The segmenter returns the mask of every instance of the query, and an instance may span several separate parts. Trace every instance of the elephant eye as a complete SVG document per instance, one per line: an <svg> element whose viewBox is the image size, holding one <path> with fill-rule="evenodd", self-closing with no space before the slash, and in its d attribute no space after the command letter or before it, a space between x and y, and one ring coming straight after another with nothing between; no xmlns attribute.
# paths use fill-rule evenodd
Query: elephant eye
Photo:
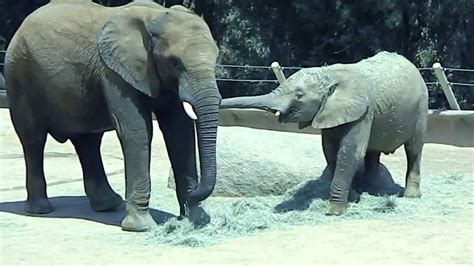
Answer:
<svg viewBox="0 0 474 266"><path fill-rule="evenodd" d="M297 89L295 94L297 99L298 99L298 100L302 98L305 94L302 90L298 89Z"/></svg>
<svg viewBox="0 0 474 266"><path fill-rule="evenodd" d="M181 70L182 66L182 65L181 61L177 58L176 57L172 57L171 59L170 57L170 61L172 65L175 69Z"/></svg>

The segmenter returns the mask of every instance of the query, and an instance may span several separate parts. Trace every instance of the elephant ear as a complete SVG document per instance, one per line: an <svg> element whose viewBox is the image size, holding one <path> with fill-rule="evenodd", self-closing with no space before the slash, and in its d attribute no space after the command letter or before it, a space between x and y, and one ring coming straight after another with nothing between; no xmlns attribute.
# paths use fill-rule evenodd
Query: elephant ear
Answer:
<svg viewBox="0 0 474 266"><path fill-rule="evenodd" d="M98 50L101 58L109 68L118 74L128 83L141 92L151 97L157 97L159 86L159 81L153 59L152 49L152 38L145 25L145 10L133 10L139 7L131 7L125 9L112 17L103 27L99 33L97 39Z"/></svg>
<svg viewBox="0 0 474 266"><path fill-rule="evenodd" d="M315 128L321 129L330 128L355 121L362 117L367 112L369 104L367 91L367 87L361 82L359 82L355 79L344 79L339 82L337 81L333 84L329 94L325 101L324 100L319 111L314 118L311 125Z"/></svg>

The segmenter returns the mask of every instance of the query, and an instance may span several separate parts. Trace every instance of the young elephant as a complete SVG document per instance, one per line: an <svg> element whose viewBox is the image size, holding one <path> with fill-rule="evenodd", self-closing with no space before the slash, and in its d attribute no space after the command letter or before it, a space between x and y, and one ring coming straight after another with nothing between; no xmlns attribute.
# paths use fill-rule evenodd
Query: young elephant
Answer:
<svg viewBox="0 0 474 266"><path fill-rule="evenodd" d="M322 130L323 151L330 170L333 174L329 207L327 211L327 215L340 215L346 212L348 193L355 173L361 160L365 160L367 175L377 174L381 151L386 154L391 153L404 144L408 163L404 196L416 198L421 196L420 187L420 161L427 123L428 101L427 89L423 79L416 67L404 57L394 53L382 52L372 57L353 64L341 64L303 69L291 76L276 89L269 94L251 97L241 97L224 99L220 108L256 108L275 112L281 123L298 122L300 128L311 126Z"/></svg>

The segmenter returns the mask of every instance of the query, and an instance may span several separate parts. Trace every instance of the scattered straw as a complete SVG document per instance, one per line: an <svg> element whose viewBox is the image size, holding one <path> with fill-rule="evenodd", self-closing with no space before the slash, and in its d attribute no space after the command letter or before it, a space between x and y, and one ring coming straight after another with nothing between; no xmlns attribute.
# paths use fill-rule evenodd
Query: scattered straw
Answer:
<svg viewBox="0 0 474 266"><path fill-rule="evenodd" d="M189 220L178 220L174 218L159 226L157 230L151 232L146 240L149 243L160 243L174 245L183 245L193 247L199 247L218 243L230 238L255 234L266 230L281 229L296 225L314 225L330 223L342 220L355 219L373 219L406 222L415 217L428 217L434 215L442 215L445 210L438 208L433 208L433 203L438 206L443 199L443 195L439 194L435 197L424 196L420 199L407 199L394 196L373 196L363 193L359 203L350 203L347 214L340 217L327 216L324 214L328 203L326 197L328 190L324 184L309 180L282 196L275 196L231 199L213 198L209 199L203 207L211 218L210 222L204 226L196 228ZM439 190L438 193L443 193L447 195L452 192ZM456 211L456 207L450 206L450 213Z"/></svg>

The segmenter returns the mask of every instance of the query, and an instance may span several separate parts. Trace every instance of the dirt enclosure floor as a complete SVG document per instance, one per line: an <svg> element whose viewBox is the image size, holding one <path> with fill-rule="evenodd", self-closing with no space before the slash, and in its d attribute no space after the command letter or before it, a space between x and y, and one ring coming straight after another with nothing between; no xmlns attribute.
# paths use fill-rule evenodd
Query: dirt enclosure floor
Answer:
<svg viewBox="0 0 474 266"><path fill-rule="evenodd" d="M26 198L24 164L22 150L11 124L7 109L1 109L0 117L0 265L235 265L320 265L335 264L358 265L406 265L413 264L436 265L474 265L474 149L426 143L422 163L422 199L409 199L363 195L359 203L351 205L347 214L342 217L327 217L323 214L328 201L313 197L311 183L303 184L282 196L250 198L212 198L205 202L204 207L211 217L211 223L197 230L188 221L177 221L178 207L174 192L166 187L169 165L160 131L155 129L152 159L152 215L160 226L151 233L131 233L120 231L120 221L124 214L123 208L113 213L94 213L90 208L84 193L79 162L70 143L60 144L49 138L46 149L45 168L49 196L55 210L51 214L35 217L23 213L23 202ZM107 133L103 139L102 152L110 183L117 192L124 196L123 159L115 133ZM406 163L403 149L399 149L395 154L381 158L397 183L403 186ZM275 211L275 206L294 201L295 208L280 212ZM304 135L310 141L320 141L319 135ZM323 163L321 154L316 154L314 163Z"/></svg>

